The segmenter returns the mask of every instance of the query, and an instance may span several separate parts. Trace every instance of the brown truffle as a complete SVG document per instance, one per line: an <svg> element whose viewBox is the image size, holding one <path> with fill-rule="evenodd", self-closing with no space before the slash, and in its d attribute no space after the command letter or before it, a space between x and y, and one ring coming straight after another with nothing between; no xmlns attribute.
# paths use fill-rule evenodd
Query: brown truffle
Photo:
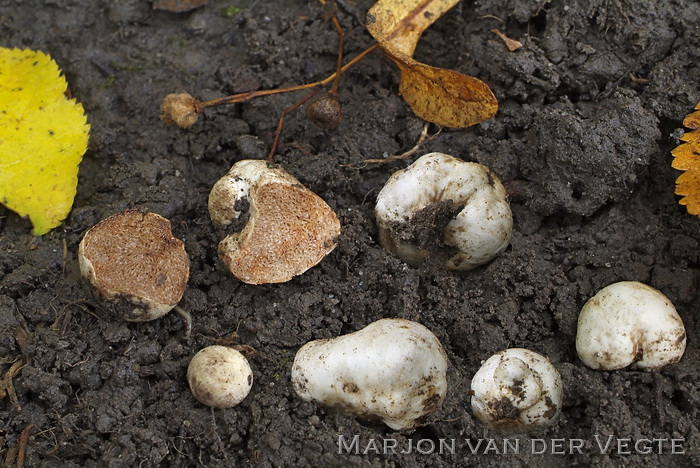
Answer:
<svg viewBox="0 0 700 468"><path fill-rule="evenodd" d="M249 220L241 232L229 235L219 245L219 256L234 276L249 284L261 284L286 282L317 264L335 248L340 231L340 223L335 213L320 197L305 187L296 179L282 169L268 166L264 161L245 160L237 163L212 189L209 200L209 209L212 220L218 224L227 225L240 216L236 206L247 200L249 207Z"/></svg>
<svg viewBox="0 0 700 468"><path fill-rule="evenodd" d="M154 213L144 213L134 210L127 210L103 220L88 230L79 246L79 261L81 273L104 298L111 301L127 303L129 307L123 313L125 319L131 321L146 321L158 318L170 311L182 298L189 275L189 263L183 242L172 236L170 221Z"/></svg>

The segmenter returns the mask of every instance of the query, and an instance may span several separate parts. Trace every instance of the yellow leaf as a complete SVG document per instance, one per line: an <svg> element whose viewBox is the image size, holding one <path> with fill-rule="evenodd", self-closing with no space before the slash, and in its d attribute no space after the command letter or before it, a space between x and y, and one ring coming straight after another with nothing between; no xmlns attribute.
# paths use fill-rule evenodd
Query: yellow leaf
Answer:
<svg viewBox="0 0 700 468"><path fill-rule="evenodd" d="M489 87L482 80L453 71L430 66L419 62L412 57L421 34L444 13L460 0L379 0L369 11L367 17L367 28L370 33L379 43L384 52L395 62L401 71L400 90L402 96L418 116L430 122L445 126L462 128L477 124L494 116L498 107L498 102Z"/></svg>
<svg viewBox="0 0 700 468"><path fill-rule="evenodd" d="M39 51L0 48L0 203L22 216L28 216L33 224L34 235L42 235L59 225L70 211L76 193L78 166L87 147L89 131L82 105L71 99L66 98L67 83L56 63L47 55Z"/></svg>
<svg viewBox="0 0 700 468"><path fill-rule="evenodd" d="M686 206L688 213L695 215L700 215L700 129L685 133L680 139L684 142L675 148L671 152L674 157L672 164L673 168L686 171L677 178L676 183L675 193L683 197L679 200L679 204ZM689 128L697 129L700 128L700 111L696 111L688 115L684 120L684 125ZM700 110L700 103L694 107Z"/></svg>
<svg viewBox="0 0 700 468"><path fill-rule="evenodd" d="M700 103L695 107L696 111L686 116L683 122L683 125L691 129L700 129Z"/></svg>
<svg viewBox="0 0 700 468"><path fill-rule="evenodd" d="M443 14L459 2L459 0L379 0L369 9L367 17L367 28L371 35L384 47L392 48L392 52L399 52L404 55L412 57L419 39L423 32Z"/></svg>
<svg viewBox="0 0 700 468"><path fill-rule="evenodd" d="M682 144L673 149L671 153L674 157L672 163L672 167L679 170L688 170L700 165L700 131L693 131L685 134L681 139L687 143Z"/></svg>

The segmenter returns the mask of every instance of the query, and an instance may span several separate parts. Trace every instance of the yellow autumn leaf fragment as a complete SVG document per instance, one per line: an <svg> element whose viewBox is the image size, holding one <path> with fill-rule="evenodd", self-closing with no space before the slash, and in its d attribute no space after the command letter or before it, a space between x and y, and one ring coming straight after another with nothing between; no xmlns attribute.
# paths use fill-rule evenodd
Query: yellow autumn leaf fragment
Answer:
<svg viewBox="0 0 700 468"><path fill-rule="evenodd" d="M82 105L71 99L66 98L67 83L55 61L40 51L0 48L0 203L22 216L30 216L35 236L44 234L60 224L70 211L76 193L78 166L87 148L89 129Z"/></svg>
<svg viewBox="0 0 700 468"><path fill-rule="evenodd" d="M679 139L686 144L681 144L672 150L671 154L675 157L672 163L672 167L679 170L688 170L697 167L700 171L700 131L693 131L685 134L685 135Z"/></svg>
<svg viewBox="0 0 700 468"><path fill-rule="evenodd" d="M382 46L391 48L393 52L399 52L412 58L419 39L423 32L447 11L459 2L459 0L379 0L369 10L367 16L367 28L370 33Z"/></svg>
<svg viewBox="0 0 700 468"><path fill-rule="evenodd" d="M700 110L697 110L696 111L686 116L683 122L684 126L691 129L700 129Z"/></svg>
<svg viewBox="0 0 700 468"><path fill-rule="evenodd" d="M477 124L494 116L498 108L497 100L488 86L482 80L454 71L431 66L418 62L412 57L421 34L444 13L460 0L379 0L367 13L367 28L370 33L379 43L384 52L395 62L401 71L400 90L402 96L418 116L430 122L449 127L462 128Z"/></svg>
<svg viewBox="0 0 700 468"><path fill-rule="evenodd" d="M679 204L686 206L688 213L693 215L700 216L700 170L688 170L679 176L676 182L676 194L684 197L679 200Z"/></svg>
<svg viewBox="0 0 700 468"><path fill-rule="evenodd" d="M683 142L671 151L674 158L672 162L672 167L685 172L678 177L676 181L675 194L684 197L679 200L679 204L686 206L688 213L700 216L700 102L695 106L696 112L688 114L682 123L687 127L695 130L686 133L679 139Z"/></svg>

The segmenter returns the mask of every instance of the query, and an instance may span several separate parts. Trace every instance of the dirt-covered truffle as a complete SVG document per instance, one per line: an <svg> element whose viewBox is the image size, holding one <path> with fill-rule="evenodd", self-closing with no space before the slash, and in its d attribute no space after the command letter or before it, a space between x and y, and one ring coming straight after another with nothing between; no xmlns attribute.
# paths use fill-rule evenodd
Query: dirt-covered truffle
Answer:
<svg viewBox="0 0 700 468"><path fill-rule="evenodd" d="M407 168L396 172L388 180L378 195L375 210L380 240L384 247L409 265L418 266L427 259L438 262L447 269L469 270L490 261L509 245L512 234L512 214L505 189L494 173L484 165L465 161L443 153L429 153L422 156Z"/></svg>
<svg viewBox="0 0 700 468"><path fill-rule="evenodd" d="M624 281L612 284L602 289L586 302L579 315L576 342L577 353L582 361L588 366L594 369L610 370L621 369L628 366L642 370L655 370L680 360L684 353L686 345L686 334L683 322L670 300L661 292L645 284L634 281Z"/></svg>
<svg viewBox="0 0 700 468"><path fill-rule="evenodd" d="M486 360L474 376L471 383L472 398L471 403L472 409L477 418L487 423L499 433L524 432L552 424L560 414L563 397L563 388L560 375L547 358L530 350L518 348L512 348L500 352Z"/></svg>

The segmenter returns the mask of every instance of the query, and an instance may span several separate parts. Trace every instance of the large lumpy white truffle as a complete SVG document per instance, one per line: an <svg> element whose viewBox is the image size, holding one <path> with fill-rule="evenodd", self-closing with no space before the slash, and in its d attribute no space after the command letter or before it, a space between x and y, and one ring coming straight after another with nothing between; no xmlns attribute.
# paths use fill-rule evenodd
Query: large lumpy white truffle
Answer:
<svg viewBox="0 0 700 468"><path fill-rule="evenodd" d="M560 414L563 395L561 378L558 372L546 357L527 349L511 348L498 353L486 360L474 376L471 383L472 398L471 403L472 409L477 418L487 423L497 431L502 433L515 432L524 432L553 423Z"/></svg>
<svg viewBox="0 0 700 468"><path fill-rule="evenodd" d="M469 270L488 262L508 246L512 233L512 214L505 189L493 172L481 164L464 161L443 153L430 153L421 157L408 167L393 174L378 195L375 211L382 245L402 260L413 266L421 264L427 257L439 251L446 252L447 258L443 265L448 269Z"/></svg>
<svg viewBox="0 0 700 468"><path fill-rule="evenodd" d="M585 303L579 316L576 340L576 349L581 360L588 366L594 369L614 370L631 366L637 369L657 369L680 360L684 353L686 344L686 335L684 325L671 301L659 291L643 283L632 281L625 281L612 284L602 289Z"/></svg>
<svg viewBox="0 0 700 468"><path fill-rule="evenodd" d="M356 332L335 338L313 341L306 344L297 352L292 369L292 384L298 395L306 401L315 401L323 405L338 407L366 419L379 419L392 429L401 430L413 429L424 423L431 413L437 410L445 396L447 387L446 376L447 361L445 353L439 341L432 332L419 323L401 319L381 319Z"/></svg>
<svg viewBox="0 0 700 468"><path fill-rule="evenodd" d="M317 264L335 248L340 231L340 223L335 213L320 197L305 187L295 178L282 169L260 160L244 160L236 163L224 177L217 181L210 193L208 206L211 219L216 225L227 226L240 217L247 207L248 221L242 231L232 233L220 242L218 250L220 257L232 274L242 281L251 284L261 284L286 282Z"/></svg>
<svg viewBox="0 0 700 468"><path fill-rule="evenodd" d="M79 245L78 256L81 273L104 298L112 302L124 319L131 321L147 321L161 317L175 307L182 297L189 277L189 263L183 242L173 236L170 222L158 214L127 210L103 220L88 230Z"/></svg>

